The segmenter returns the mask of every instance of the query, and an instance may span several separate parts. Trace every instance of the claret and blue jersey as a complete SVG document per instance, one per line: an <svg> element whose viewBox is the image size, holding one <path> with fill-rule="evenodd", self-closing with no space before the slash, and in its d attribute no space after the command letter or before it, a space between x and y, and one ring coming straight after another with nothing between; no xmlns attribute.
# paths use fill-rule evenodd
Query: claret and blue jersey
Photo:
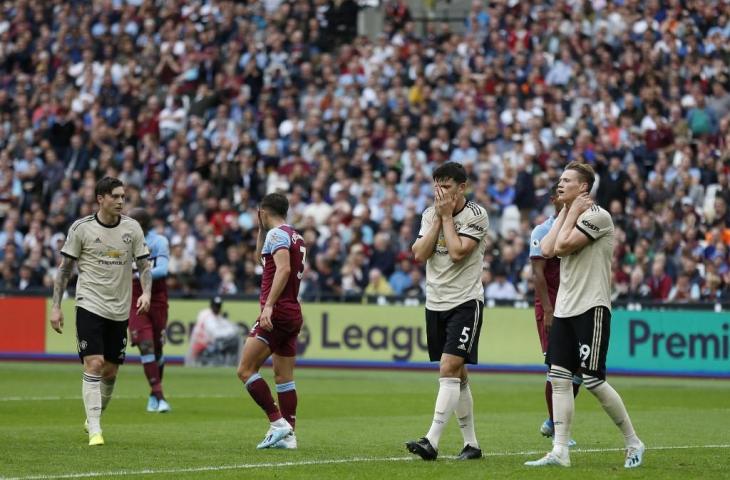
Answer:
<svg viewBox="0 0 730 480"><path fill-rule="evenodd" d="M150 254L148 258L152 267L151 272L153 281L152 288L152 303L167 302L168 296L166 278L168 274L168 268L170 252L168 239L164 236L159 234L155 230L150 230L145 238ZM133 298L136 299L141 293L141 287L138 278L135 277L133 285Z"/></svg>
<svg viewBox="0 0 730 480"><path fill-rule="evenodd" d="M298 301L299 288L303 273L306 256L306 250L302 237L290 226L285 224L272 229L267 233L261 253L264 261L264 269L261 287L260 304L264 305L271 290L276 269L275 261L273 257L276 252L282 249L288 249L290 258L290 273L284 290L274 306L274 318L279 319L301 319L301 308Z"/></svg>

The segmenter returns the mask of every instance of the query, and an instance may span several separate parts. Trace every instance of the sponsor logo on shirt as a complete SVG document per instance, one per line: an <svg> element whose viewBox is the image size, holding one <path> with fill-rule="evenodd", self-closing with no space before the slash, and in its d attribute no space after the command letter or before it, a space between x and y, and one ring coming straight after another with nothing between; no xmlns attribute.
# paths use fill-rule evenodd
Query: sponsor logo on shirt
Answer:
<svg viewBox="0 0 730 480"><path fill-rule="evenodd" d="M593 231L597 232L600 230L599 227L593 224L586 220L582 220L581 222L584 226Z"/></svg>
<svg viewBox="0 0 730 480"><path fill-rule="evenodd" d="M102 259L104 258L98 260L98 264L103 265L127 265L126 252L112 248L108 248L104 251L99 251L98 254L103 257L109 258L110 260Z"/></svg>

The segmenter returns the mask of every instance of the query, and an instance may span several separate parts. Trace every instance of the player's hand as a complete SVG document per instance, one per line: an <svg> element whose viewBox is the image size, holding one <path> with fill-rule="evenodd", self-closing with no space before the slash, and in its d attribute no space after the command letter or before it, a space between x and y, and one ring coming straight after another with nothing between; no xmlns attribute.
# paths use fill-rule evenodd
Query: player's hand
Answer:
<svg viewBox="0 0 730 480"><path fill-rule="evenodd" d="M271 331L273 328L272 318L273 310L272 306L265 306L261 312L257 320L262 328L267 331Z"/></svg>
<svg viewBox="0 0 730 480"><path fill-rule="evenodd" d="M551 310L544 310L543 315L543 322L544 328L546 333L549 333L553 323L554 312Z"/></svg>
<svg viewBox="0 0 730 480"><path fill-rule="evenodd" d="M583 193L574 200L571 205L571 210L576 211L579 215L581 214L593 206L594 202L593 201L588 193Z"/></svg>
<svg viewBox="0 0 730 480"><path fill-rule="evenodd" d="M60 308L54 306L51 311L50 320L51 325L54 330L60 334L64 333L63 332L64 320L63 314Z"/></svg>
<svg viewBox="0 0 730 480"><path fill-rule="evenodd" d="M447 193L442 190L437 184L434 190L435 200L434 207L438 216L441 217L445 217L452 216L456 201L453 195Z"/></svg>
<svg viewBox="0 0 730 480"><path fill-rule="evenodd" d="M150 296L147 294L142 294L138 299L136 304L137 310L137 315L142 314L148 312L150 307Z"/></svg>

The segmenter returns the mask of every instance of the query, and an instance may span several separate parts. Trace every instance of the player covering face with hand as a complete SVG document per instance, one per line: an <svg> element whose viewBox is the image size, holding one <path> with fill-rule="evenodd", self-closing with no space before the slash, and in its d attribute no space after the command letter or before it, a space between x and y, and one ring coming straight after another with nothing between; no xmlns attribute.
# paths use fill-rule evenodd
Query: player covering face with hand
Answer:
<svg viewBox="0 0 730 480"><path fill-rule="evenodd" d="M466 364L476 364L479 338L482 322L484 290L480 281L488 226L488 217L485 209L465 198L467 183L466 172L460 164L449 162L434 170L434 205L423 212L419 236L411 248L417 261L426 261L426 315L427 337L430 361L440 361L439 388L431 427L424 437L406 443L407 450L426 460L434 460L438 457L439 442L446 425L452 415L456 414L464 441L464 446L458 458L462 460L481 458L482 453L475 435L472 392L470 388Z"/></svg>
<svg viewBox="0 0 730 480"><path fill-rule="evenodd" d="M595 179L595 174L589 165L572 161L561 175L558 188L558 199L564 205L547 235L541 242L541 252L545 258L561 257L560 282L549 340L546 362L550 367L549 374L553 389L554 445L552 451L539 460L526 462L525 465L536 467L555 465L570 467L569 444L572 421L575 407L572 387L573 375L581 373L586 387L595 397L623 434L626 448L625 468L633 468L642 464L645 447L636 434L621 397L606 381L606 358L609 344L611 309L611 263L614 241L614 227L610 214L592 201L589 194Z"/></svg>

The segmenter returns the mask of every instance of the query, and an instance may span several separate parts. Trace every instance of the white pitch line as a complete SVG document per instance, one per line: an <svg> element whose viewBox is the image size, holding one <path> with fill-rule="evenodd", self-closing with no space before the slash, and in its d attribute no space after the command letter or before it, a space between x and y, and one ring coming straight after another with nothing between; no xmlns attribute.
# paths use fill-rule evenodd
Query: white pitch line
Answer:
<svg viewBox="0 0 730 480"><path fill-rule="evenodd" d="M416 461L416 457L358 457L346 459L331 459L304 461L256 463L250 464L235 464L227 465L161 469L124 470L100 472L85 472L54 475L54 474L17 477L0 477L0 480L53 480L98 477L144 475L165 474L174 474L221 471L230 470L241 470L261 468L306 466L317 465L328 465L349 463L384 462L401 462ZM730 449L730 444L709 444L707 445L689 445L649 447L646 451L705 449ZM485 457L505 457L534 455L543 454L545 450L535 451L505 452L491 452L485 453ZM597 453L620 452L625 450L621 448L595 448L593 449L571 449L571 453ZM439 458L455 459L455 456L445 456Z"/></svg>
<svg viewBox="0 0 730 480"><path fill-rule="evenodd" d="M0 397L0 402L44 401L77 400L83 399L78 395L76 396L16 396ZM236 398L241 395L209 394L199 395L193 394L191 395L175 395L175 398L184 399L215 398ZM143 399L147 398L146 396L134 395L114 395L113 399Z"/></svg>

